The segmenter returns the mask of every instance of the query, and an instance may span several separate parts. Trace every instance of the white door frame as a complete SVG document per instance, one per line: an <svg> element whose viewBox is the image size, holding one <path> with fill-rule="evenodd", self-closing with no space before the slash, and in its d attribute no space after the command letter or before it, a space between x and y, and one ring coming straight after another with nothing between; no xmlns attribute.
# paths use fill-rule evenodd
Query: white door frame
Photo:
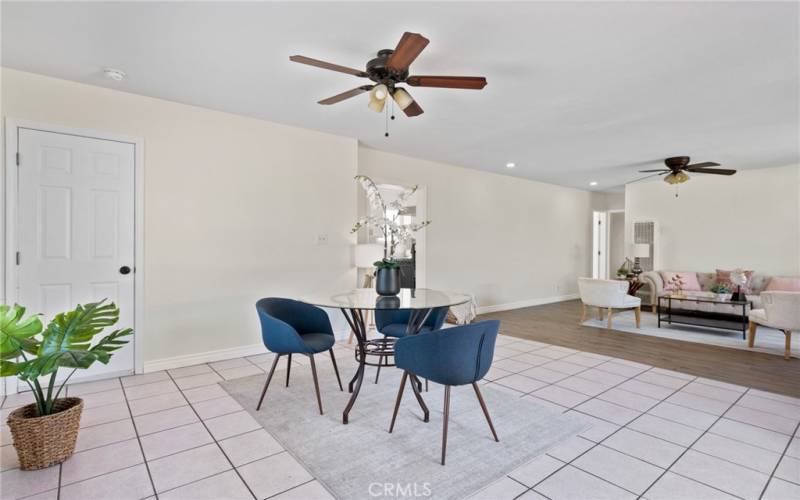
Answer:
<svg viewBox="0 0 800 500"><path fill-rule="evenodd" d="M10 117L5 117L5 159L3 173L0 180L0 189L5 195L5 204L0 209L0 224L5 225L0 232L4 237L2 269L0 273L3 282L2 293L2 302L7 303L15 299L18 282L18 273L16 264L18 195L17 190L18 182L17 161L19 129L28 129L132 144L134 148L134 209L135 213L134 284L134 327L136 334L134 349L134 373L142 373L144 365L142 353L145 327L144 322L144 159L144 140L140 138L80 128L49 124ZM7 393L16 392L16 384L8 383L5 388Z"/></svg>
<svg viewBox="0 0 800 500"><path fill-rule="evenodd" d="M608 213L605 211L593 211L592 225L593 233L592 256L592 275L593 279L608 279L608 223Z"/></svg>

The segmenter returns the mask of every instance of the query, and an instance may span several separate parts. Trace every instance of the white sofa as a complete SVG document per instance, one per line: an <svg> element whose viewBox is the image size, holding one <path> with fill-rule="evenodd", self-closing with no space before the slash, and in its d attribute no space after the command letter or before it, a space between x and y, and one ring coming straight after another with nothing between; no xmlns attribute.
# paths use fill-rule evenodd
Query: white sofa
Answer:
<svg viewBox="0 0 800 500"><path fill-rule="evenodd" d="M646 284L648 294L646 302L654 308L658 305L658 297L666 294L663 278L659 271L648 271L640 275L640 280ZM745 296L752 304L752 309L763 309L763 303L760 295L769 282L772 276L754 273L748 285L750 293ZM681 304L681 308L707 312L727 314L741 314L741 306L730 304L723 304L707 302L696 303L687 301ZM696 272L701 291L684 291L684 295L688 296L713 297L714 295L710 290L716 281L716 273Z"/></svg>

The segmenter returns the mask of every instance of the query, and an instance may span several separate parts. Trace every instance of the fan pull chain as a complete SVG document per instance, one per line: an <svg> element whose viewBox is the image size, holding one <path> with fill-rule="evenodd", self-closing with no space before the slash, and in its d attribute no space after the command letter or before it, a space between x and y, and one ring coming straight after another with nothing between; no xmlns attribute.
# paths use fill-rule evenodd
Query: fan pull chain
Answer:
<svg viewBox="0 0 800 500"><path fill-rule="evenodd" d="M385 107L385 137L389 137L389 133L388 128L389 128L388 124L389 108L387 107Z"/></svg>
<svg viewBox="0 0 800 500"><path fill-rule="evenodd" d="M395 120L394 107L394 100L392 100L390 101L391 109L391 117L390 115L391 120Z"/></svg>

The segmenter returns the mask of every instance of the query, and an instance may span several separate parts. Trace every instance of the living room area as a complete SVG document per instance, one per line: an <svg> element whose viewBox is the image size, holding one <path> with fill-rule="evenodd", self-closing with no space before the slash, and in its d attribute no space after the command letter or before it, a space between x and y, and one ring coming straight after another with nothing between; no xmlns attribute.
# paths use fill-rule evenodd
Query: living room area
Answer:
<svg viewBox="0 0 800 500"><path fill-rule="evenodd" d="M0 292L0 499L332 499L416 498L497 500L694 499L796 500L800 491L800 3L776 2L3 2L1 21L0 111L3 122Z"/></svg>

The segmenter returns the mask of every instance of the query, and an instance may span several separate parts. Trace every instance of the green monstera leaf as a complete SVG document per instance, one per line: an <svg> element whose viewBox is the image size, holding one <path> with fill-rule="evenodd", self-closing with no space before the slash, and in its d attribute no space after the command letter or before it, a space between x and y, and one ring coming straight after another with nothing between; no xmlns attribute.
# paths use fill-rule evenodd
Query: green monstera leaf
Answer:
<svg viewBox="0 0 800 500"><path fill-rule="evenodd" d="M126 338L134 333L130 328L112 331L92 346L93 339L108 327L113 325L119 320L119 309L115 304L101 301L77 306L74 310L56 315L43 331L41 322L38 316L22 319L26 309L19 306L0 306L0 355L0 376L15 375L30 386L34 393L40 416L50 414L66 380L53 395L57 371L61 368L75 369L87 369L95 362L108 363L113 353L129 342ZM50 374L50 379L46 392L40 384L39 378ZM41 332L41 340L35 337Z"/></svg>
<svg viewBox="0 0 800 500"><path fill-rule="evenodd" d="M18 305L10 306L3 304L0 308L0 359L4 361L19 357L24 351L32 355L39 351L40 343L34 337L42 331L42 323L38 315L33 315L23 319L26 309Z"/></svg>

